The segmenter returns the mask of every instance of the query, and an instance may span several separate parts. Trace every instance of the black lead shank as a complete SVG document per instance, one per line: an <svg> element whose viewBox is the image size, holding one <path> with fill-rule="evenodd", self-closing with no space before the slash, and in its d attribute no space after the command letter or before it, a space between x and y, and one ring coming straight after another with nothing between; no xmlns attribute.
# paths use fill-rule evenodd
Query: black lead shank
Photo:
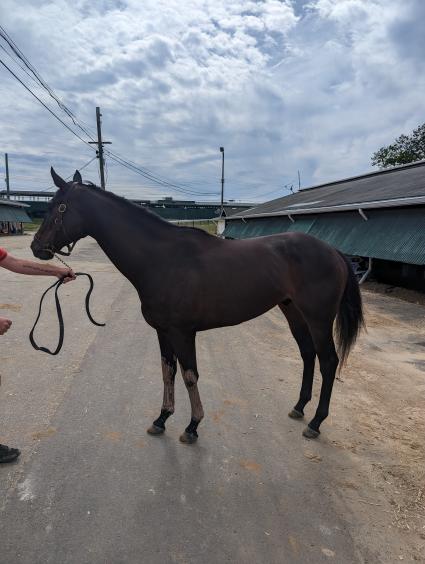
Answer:
<svg viewBox="0 0 425 564"><path fill-rule="evenodd" d="M58 294L58 291L60 287L64 282L65 277L58 280L46 289L41 298L37 317L29 335L29 339L34 349L53 355L57 355L60 351L62 347L64 338L64 326L63 317ZM58 344L55 350L52 351L46 347L37 345L34 338L34 332L41 315L42 305L45 297L49 291L55 287L55 301L57 314L59 325L59 337ZM105 324L96 322L93 318L90 312L90 297L94 287L93 279L90 274L79 272L74 274L77 276L85 276L88 278L90 286L85 298L85 306L87 315L92 324L99 326L105 326Z"/></svg>

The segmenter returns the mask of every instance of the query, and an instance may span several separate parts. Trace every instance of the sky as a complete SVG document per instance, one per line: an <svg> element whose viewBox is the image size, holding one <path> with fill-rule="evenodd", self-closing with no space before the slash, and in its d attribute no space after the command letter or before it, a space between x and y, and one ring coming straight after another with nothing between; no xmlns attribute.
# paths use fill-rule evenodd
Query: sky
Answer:
<svg viewBox="0 0 425 564"><path fill-rule="evenodd" d="M425 90L425 35L423 31L425 4L422 0L235 0L1 0L0 23L49 86L86 127L96 135L95 106L101 107L103 138L112 142L108 149L174 185L156 184L107 158L107 189L128 197L154 199L166 196L200 201L219 199L221 170L220 146L224 147L225 199L253 202L273 199L298 189L298 170L302 188L370 171L372 153L425 121L423 98ZM9 153L11 189L44 190L52 186L49 170L51 165L65 178L94 158L94 149L70 133L0 65L0 177L4 177L2 153ZM0 57L54 112L87 141L87 135L77 128L51 98L16 65L6 44L0 38ZM83 179L99 183L97 159L82 170Z"/></svg>

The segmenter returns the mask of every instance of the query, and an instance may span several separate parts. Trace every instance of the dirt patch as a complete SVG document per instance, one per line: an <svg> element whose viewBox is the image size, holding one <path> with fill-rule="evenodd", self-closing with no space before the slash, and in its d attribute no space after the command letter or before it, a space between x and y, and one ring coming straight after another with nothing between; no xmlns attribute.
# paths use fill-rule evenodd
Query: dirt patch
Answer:
<svg viewBox="0 0 425 564"><path fill-rule="evenodd" d="M18 312L21 310L22 306L21 304L14 304L0 303L0 310L8 310L16 312Z"/></svg>
<svg viewBox="0 0 425 564"><path fill-rule="evenodd" d="M370 282L365 282L362 287L366 291L389 296L411 303L414 303L420 305L425 306L425 293L407 289L395 286L392 286L372 281Z"/></svg>
<svg viewBox="0 0 425 564"><path fill-rule="evenodd" d="M345 410L342 416L347 423L349 432L347 440L331 440L333 446L350 452L358 468L357 472L349 471L337 485L344 501L353 512L368 515L364 518L378 535L399 535L401 546L399 554L394 555L394 560L425 561L425 377L424 373L425 351L422 345L425 341L425 307L420 303L422 295L407 291L411 299L408 303L397 296L381 294L376 287L371 292L368 284L367 290L363 289L366 315L367 331L362 334L343 372L344 383L338 383L338 394Z"/></svg>
<svg viewBox="0 0 425 564"><path fill-rule="evenodd" d="M56 429L52 427L36 432L32 433L31 436L33 440L41 440L41 439L50 437L56 434Z"/></svg>
<svg viewBox="0 0 425 564"><path fill-rule="evenodd" d="M122 436L122 433L113 431L111 431L104 434L104 438L105 438L113 442L117 442L121 440Z"/></svg>
<svg viewBox="0 0 425 564"><path fill-rule="evenodd" d="M246 470L247 470L256 474L260 474L261 470L261 465L255 462L256 461L246 460L241 460L239 464L240 464L240 466Z"/></svg>

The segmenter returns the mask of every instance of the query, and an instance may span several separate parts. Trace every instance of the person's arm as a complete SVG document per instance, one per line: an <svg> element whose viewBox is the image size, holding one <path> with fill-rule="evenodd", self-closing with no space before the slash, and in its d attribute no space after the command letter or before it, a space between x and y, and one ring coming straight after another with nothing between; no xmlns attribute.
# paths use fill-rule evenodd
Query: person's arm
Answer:
<svg viewBox="0 0 425 564"><path fill-rule="evenodd" d="M75 279L75 275L72 269L28 260L16 258L8 254L7 256L0 261L0 265L10 271L17 273L28 275L49 275L61 278L65 277L64 281L65 283Z"/></svg>

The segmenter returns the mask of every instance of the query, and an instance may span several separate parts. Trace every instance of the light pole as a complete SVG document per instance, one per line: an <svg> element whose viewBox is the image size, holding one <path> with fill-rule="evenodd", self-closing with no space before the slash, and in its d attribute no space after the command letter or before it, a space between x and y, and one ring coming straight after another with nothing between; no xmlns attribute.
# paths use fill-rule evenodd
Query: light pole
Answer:
<svg viewBox="0 0 425 564"><path fill-rule="evenodd" d="M220 216L222 217L224 214L224 147L220 147L220 151L222 154L222 167L221 186L221 209Z"/></svg>
<svg viewBox="0 0 425 564"><path fill-rule="evenodd" d="M7 152L6 154L5 152L5 166L6 178L5 178L7 194L7 199L10 199L10 192L9 175L8 156Z"/></svg>

